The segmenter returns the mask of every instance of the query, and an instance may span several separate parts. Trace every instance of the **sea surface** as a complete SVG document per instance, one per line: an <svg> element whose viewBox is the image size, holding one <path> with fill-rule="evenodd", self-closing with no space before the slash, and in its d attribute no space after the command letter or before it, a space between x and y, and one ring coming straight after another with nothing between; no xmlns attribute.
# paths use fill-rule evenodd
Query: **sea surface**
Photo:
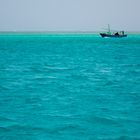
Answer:
<svg viewBox="0 0 140 140"><path fill-rule="evenodd" d="M0 34L0 140L140 140L140 35L130 35L126 38L115 39L111 38L102 38L97 34L29 34L25 33L17 34L10 34Z"/></svg>

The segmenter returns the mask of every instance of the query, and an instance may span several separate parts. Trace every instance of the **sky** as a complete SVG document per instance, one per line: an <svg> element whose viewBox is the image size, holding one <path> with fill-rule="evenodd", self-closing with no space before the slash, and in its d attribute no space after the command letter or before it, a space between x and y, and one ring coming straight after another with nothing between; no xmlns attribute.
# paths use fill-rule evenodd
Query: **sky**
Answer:
<svg viewBox="0 0 140 140"><path fill-rule="evenodd" d="M0 0L0 31L99 31L107 27L107 24L110 24L112 29L131 31L140 31L140 0Z"/></svg>

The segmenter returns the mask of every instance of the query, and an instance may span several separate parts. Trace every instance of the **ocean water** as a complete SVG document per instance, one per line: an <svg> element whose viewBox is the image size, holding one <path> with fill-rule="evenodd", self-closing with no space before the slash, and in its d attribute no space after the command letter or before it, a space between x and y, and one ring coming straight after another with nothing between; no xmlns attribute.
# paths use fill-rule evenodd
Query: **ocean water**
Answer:
<svg viewBox="0 0 140 140"><path fill-rule="evenodd" d="M118 39L102 38L98 35L84 34L66 34L1 34L0 37L0 140L139 140L140 138L140 35L130 35L126 38Z"/></svg>

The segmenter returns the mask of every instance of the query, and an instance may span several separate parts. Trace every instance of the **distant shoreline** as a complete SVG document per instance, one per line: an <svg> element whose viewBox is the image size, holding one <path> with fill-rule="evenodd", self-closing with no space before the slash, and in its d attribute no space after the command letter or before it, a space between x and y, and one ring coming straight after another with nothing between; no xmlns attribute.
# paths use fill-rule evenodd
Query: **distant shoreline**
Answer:
<svg viewBox="0 0 140 140"><path fill-rule="evenodd" d="M31 35L46 35L44 34L49 35L55 35L53 34L58 35L81 35L79 34L86 35L96 35L100 33L100 32L104 32L102 31L0 31L0 35L5 35L3 34L8 35L22 35L26 34ZM140 31L126 31L126 34L140 34Z"/></svg>

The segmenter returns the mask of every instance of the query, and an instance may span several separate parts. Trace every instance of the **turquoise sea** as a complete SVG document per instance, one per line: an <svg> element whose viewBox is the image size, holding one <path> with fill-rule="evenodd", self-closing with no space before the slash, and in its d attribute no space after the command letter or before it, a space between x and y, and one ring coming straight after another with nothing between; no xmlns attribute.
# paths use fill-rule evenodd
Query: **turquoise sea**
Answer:
<svg viewBox="0 0 140 140"><path fill-rule="evenodd" d="M126 38L116 39L107 38L105 39L95 34L28 34L24 33L18 34L0 34L0 140L140 140L140 35L130 35Z"/></svg>

